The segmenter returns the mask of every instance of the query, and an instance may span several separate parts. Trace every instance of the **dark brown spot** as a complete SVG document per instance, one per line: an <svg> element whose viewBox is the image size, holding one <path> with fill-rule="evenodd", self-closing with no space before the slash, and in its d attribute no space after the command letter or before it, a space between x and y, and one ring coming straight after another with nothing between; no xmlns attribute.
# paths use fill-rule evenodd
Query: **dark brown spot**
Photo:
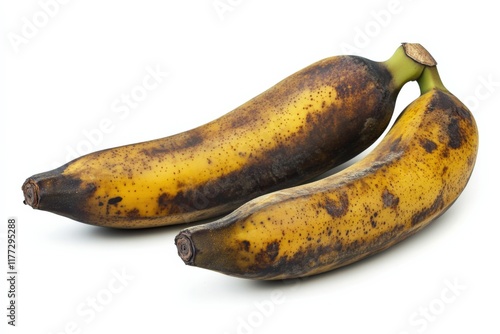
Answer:
<svg viewBox="0 0 500 334"><path fill-rule="evenodd" d="M431 153L437 148L437 144L431 140L426 138L420 141L421 146L424 148L427 153Z"/></svg>
<svg viewBox="0 0 500 334"><path fill-rule="evenodd" d="M133 218L138 218L140 217L140 213L138 209L136 208L133 209L128 211L127 211L126 215L128 216L126 217Z"/></svg>
<svg viewBox="0 0 500 334"><path fill-rule="evenodd" d="M455 149L460 147L463 143L466 137L464 136L460 127L460 122L462 121L471 122L472 116L469 110L459 101L452 95L446 92L438 91L434 96L428 108L430 111L435 110L439 110L451 120L445 130L449 138L448 147Z"/></svg>
<svg viewBox="0 0 500 334"><path fill-rule="evenodd" d="M118 205L116 204L122 201L122 197L119 196L112 198L110 198L107 203L109 204L107 205Z"/></svg>
<svg viewBox="0 0 500 334"><path fill-rule="evenodd" d="M451 117L458 117L462 119L471 120L472 116L470 112L465 105L458 101L456 97L448 93L441 91L437 91L431 103L431 109L437 108L445 111L449 113Z"/></svg>
<svg viewBox="0 0 500 334"><path fill-rule="evenodd" d="M335 218L337 218L341 217L347 213L348 211L349 202L348 195L344 192L342 193L341 193L339 198L338 201L329 199L330 198L326 198L324 206L329 215Z"/></svg>
<svg viewBox="0 0 500 334"><path fill-rule="evenodd" d="M240 245L241 245L241 249L246 250L244 251L249 252L250 246L250 242L247 240L243 240Z"/></svg>
<svg viewBox="0 0 500 334"><path fill-rule="evenodd" d="M170 204L171 195L170 197L167 193L162 193L158 198L158 204L160 208L165 208L169 206Z"/></svg>
<svg viewBox="0 0 500 334"><path fill-rule="evenodd" d="M333 250L337 252L340 252L342 249L343 245L341 241L339 240L337 240L333 246Z"/></svg>
<svg viewBox="0 0 500 334"><path fill-rule="evenodd" d="M398 206L399 202L399 197L396 196L390 192L386 189L385 188L382 194L382 198L384 207L389 207L394 209Z"/></svg>
<svg viewBox="0 0 500 334"><path fill-rule="evenodd" d="M306 122L309 123L313 123L315 118L312 113L308 113L306 117Z"/></svg>
<svg viewBox="0 0 500 334"><path fill-rule="evenodd" d="M279 243L277 242L273 242L267 245L266 250L270 260L273 261L274 261L277 256L279 252Z"/></svg>
<svg viewBox="0 0 500 334"><path fill-rule="evenodd" d="M461 132L459 121L458 119L454 118L453 117L448 125L447 131L449 138L448 146L454 149L459 148L462 144L463 140L463 136Z"/></svg>
<svg viewBox="0 0 500 334"><path fill-rule="evenodd" d="M169 214L176 214L184 212L189 212L196 211L196 207L191 206L191 200L189 193L192 190L188 189L187 192L183 191L179 191L174 197L166 193L159 194L157 201L158 205L158 209L163 212Z"/></svg>
<svg viewBox="0 0 500 334"><path fill-rule="evenodd" d="M445 147L442 151L441 156L444 158L448 158L449 156L449 147Z"/></svg>
<svg viewBox="0 0 500 334"><path fill-rule="evenodd" d="M182 146L182 148L188 148L196 146L202 143L204 139L201 135L195 132L192 132L185 141Z"/></svg>
<svg viewBox="0 0 500 334"><path fill-rule="evenodd" d="M353 87L352 82L353 81L347 80L342 80L335 88L337 94L337 98L340 99L345 99L349 98L349 96L355 92L357 87Z"/></svg>
<svg viewBox="0 0 500 334"><path fill-rule="evenodd" d="M424 221L430 216L437 212L439 210L443 208L444 204L444 202L442 194L439 194L432 204L429 207L422 210L413 215L411 223L413 227L414 226Z"/></svg>
<svg viewBox="0 0 500 334"><path fill-rule="evenodd" d="M275 242L272 242L267 245L265 251L264 249L259 252L256 256L256 259L257 263L264 265L267 263L273 262L276 258L278 256L279 250L279 242L277 241L273 241Z"/></svg>

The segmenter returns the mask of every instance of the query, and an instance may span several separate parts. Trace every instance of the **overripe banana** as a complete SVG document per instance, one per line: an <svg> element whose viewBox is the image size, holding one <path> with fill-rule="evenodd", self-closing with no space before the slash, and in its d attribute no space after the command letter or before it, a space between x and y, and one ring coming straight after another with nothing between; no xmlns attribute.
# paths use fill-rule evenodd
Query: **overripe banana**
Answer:
<svg viewBox="0 0 500 334"><path fill-rule="evenodd" d="M22 186L26 203L34 208L51 212L89 224L119 228L141 228L189 222L225 214L247 201L260 195L307 181L357 155L370 145L383 133L390 121L398 92L405 83L419 77L425 65L434 61L419 44L403 44L390 59L384 62L377 62L356 56L340 56L324 59L301 70L229 113L211 122L194 129L164 138L100 151L80 157L54 170L32 176Z"/></svg>
<svg viewBox="0 0 500 334"><path fill-rule="evenodd" d="M187 264L213 270L233 276L256 279L287 279L317 274L349 264L381 251L417 232L443 213L459 196L469 180L476 158L478 146L478 134L475 120L467 108L444 87L435 66L426 68L418 80L422 95L406 108L377 147L361 160L340 172L318 181L265 195L252 200L226 216L213 222L188 228L180 232L175 239L179 255Z"/></svg>

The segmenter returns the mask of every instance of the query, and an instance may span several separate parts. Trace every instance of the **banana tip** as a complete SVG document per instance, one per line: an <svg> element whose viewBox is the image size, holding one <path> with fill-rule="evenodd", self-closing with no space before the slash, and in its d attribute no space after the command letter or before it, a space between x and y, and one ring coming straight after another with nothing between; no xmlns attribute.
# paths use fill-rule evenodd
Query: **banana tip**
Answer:
<svg viewBox="0 0 500 334"><path fill-rule="evenodd" d="M193 243L188 233L186 232L181 232L176 236L175 241L175 243L177 247L178 253L178 254L185 263L185 264L189 265L193 264L193 262L195 255L195 251Z"/></svg>
<svg viewBox="0 0 500 334"><path fill-rule="evenodd" d="M23 192L24 196L24 200L23 203L30 206L34 208L37 208L39 203L39 188L36 182L30 179L26 180L22 187Z"/></svg>

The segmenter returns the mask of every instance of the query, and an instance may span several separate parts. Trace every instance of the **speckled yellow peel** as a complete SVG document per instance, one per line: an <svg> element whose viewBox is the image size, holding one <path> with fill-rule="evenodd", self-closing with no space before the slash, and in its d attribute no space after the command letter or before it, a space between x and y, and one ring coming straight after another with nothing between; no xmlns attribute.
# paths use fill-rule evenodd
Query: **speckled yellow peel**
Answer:
<svg viewBox="0 0 500 334"><path fill-rule="evenodd" d="M435 66L426 68L418 81L423 94L405 109L380 144L362 160L336 174L312 183L279 191L256 198L224 217L214 222L185 229L178 234L176 241L179 255L188 264L239 277L257 279L283 279L314 275L346 265L381 251L417 232L443 213L458 197L467 184L475 163L478 147L478 132L474 118L467 108L444 87Z"/></svg>
<svg viewBox="0 0 500 334"><path fill-rule="evenodd" d="M386 62L375 62L358 56L340 56L324 59L301 70L234 110L211 122L186 132L155 140L110 149L89 154L51 171L35 175L27 179L23 186L26 203L37 209L51 212L89 224L119 228L142 228L191 222L224 214L255 197L304 182L348 160L368 147L383 133L390 121L398 92L405 83L418 78L425 66L406 55L418 44L405 44Z"/></svg>

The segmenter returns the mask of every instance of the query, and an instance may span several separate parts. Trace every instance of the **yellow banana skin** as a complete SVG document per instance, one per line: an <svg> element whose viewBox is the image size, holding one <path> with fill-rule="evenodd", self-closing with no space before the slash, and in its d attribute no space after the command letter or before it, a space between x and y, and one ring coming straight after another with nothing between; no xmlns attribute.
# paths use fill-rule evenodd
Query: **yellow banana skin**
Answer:
<svg viewBox="0 0 500 334"><path fill-rule="evenodd" d="M465 187L471 175L478 151L478 132L474 118L467 108L441 84L436 67L425 68L419 83L423 94L406 108L380 144L363 159L336 174L318 181L265 195L251 201L217 221L185 229L177 235L176 240L179 255L187 264L216 271L237 277L267 280L294 278L317 274L344 266L381 251L417 232L441 215L457 198Z"/></svg>
<svg viewBox="0 0 500 334"><path fill-rule="evenodd" d="M83 156L57 169L29 177L23 185L24 202L34 208L51 212L88 224L118 228L143 228L191 222L224 214L257 196L304 182L350 159L368 147L383 133L391 118L398 92L405 82L418 78L424 66L407 55L418 44L404 44L387 62L377 62L355 56L338 56L324 59L297 72L258 96L218 119L194 129L164 138L100 151Z"/></svg>

